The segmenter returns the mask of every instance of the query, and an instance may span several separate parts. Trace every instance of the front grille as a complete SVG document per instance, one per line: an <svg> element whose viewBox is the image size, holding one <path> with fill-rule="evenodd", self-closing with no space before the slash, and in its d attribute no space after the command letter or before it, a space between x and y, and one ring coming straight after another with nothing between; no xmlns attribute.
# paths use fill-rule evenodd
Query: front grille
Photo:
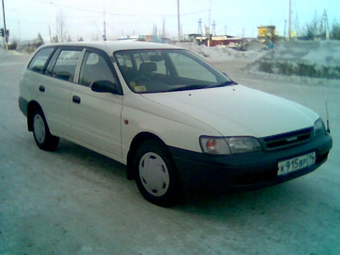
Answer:
<svg viewBox="0 0 340 255"><path fill-rule="evenodd" d="M311 137L313 132L313 128L307 128L300 130L291 132L267 137L261 139L262 141L262 145L264 146L265 150L274 150L288 147L292 146L308 141Z"/></svg>

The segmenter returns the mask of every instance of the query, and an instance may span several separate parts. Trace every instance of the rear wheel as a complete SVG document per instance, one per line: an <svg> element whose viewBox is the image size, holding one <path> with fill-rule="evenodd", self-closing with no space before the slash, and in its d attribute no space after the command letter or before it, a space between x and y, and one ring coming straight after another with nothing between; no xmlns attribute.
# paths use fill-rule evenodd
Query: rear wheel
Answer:
<svg viewBox="0 0 340 255"><path fill-rule="evenodd" d="M59 142L59 137L53 136L50 132L44 115L42 111L40 109L35 111L32 117L33 119L33 135L36 143L40 149L48 151L52 151L56 150L57 147Z"/></svg>
<svg viewBox="0 0 340 255"><path fill-rule="evenodd" d="M171 156L167 150L166 146L161 143L154 140L149 140L141 144L137 150L134 161L134 166L136 181L139 190L146 200L152 203L162 206L170 206L175 204L179 198L179 182L174 164L172 160Z"/></svg>

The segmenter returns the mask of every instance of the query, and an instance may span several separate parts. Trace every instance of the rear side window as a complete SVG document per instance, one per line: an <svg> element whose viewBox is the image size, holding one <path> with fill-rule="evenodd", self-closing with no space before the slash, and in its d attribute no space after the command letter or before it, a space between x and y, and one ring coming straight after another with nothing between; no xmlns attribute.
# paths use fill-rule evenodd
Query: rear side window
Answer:
<svg viewBox="0 0 340 255"><path fill-rule="evenodd" d="M49 47L51 48L44 48L37 52L36 54L31 61L28 67L28 69L39 73L43 73L46 65L46 63L54 49L54 48Z"/></svg>
<svg viewBox="0 0 340 255"><path fill-rule="evenodd" d="M79 50L62 50L59 55L56 62L52 72L52 76L58 79L61 79L67 81L73 81L75 74L76 68L81 56L81 51Z"/></svg>

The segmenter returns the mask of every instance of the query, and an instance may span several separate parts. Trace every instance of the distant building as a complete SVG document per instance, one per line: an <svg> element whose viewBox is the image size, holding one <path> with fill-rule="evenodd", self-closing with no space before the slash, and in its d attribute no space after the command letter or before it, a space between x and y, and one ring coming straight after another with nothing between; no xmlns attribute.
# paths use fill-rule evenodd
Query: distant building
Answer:
<svg viewBox="0 0 340 255"><path fill-rule="evenodd" d="M237 47L241 43L242 39L243 38L230 36L226 35L214 36L211 35L210 46L220 46ZM196 42L196 43L200 45L205 44L203 45L208 45L208 38L207 36L203 36L199 34L189 34L189 37L193 38Z"/></svg>
<svg viewBox="0 0 340 255"><path fill-rule="evenodd" d="M128 40L141 41L152 42L165 43L169 43L173 42L168 38L164 38L156 35L123 35L119 37L118 40Z"/></svg>
<svg viewBox="0 0 340 255"><path fill-rule="evenodd" d="M276 27L274 26L270 25L268 26L259 26L258 29L258 39L259 39L261 43L266 43L266 44L270 42L274 42L275 41L277 36L276 33Z"/></svg>

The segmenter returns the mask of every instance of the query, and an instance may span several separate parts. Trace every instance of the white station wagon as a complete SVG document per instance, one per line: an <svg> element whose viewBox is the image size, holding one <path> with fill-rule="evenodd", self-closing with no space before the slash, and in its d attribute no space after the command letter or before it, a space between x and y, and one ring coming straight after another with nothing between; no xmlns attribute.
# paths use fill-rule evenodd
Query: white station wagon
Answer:
<svg viewBox="0 0 340 255"><path fill-rule="evenodd" d="M141 193L148 201L165 207L174 204L180 196L183 187L196 187L197 191L212 192L223 192L229 190L241 190L266 186L289 180L313 171L326 161L332 145L332 139L321 118L314 112L302 106L284 99L239 85L198 56L187 50L168 45L140 42L122 42L68 43L42 46L36 52L25 69L20 84L19 108L27 118L28 131L33 131L34 138L40 149L52 151L57 148L60 136L127 165L127 177L135 180Z"/></svg>

